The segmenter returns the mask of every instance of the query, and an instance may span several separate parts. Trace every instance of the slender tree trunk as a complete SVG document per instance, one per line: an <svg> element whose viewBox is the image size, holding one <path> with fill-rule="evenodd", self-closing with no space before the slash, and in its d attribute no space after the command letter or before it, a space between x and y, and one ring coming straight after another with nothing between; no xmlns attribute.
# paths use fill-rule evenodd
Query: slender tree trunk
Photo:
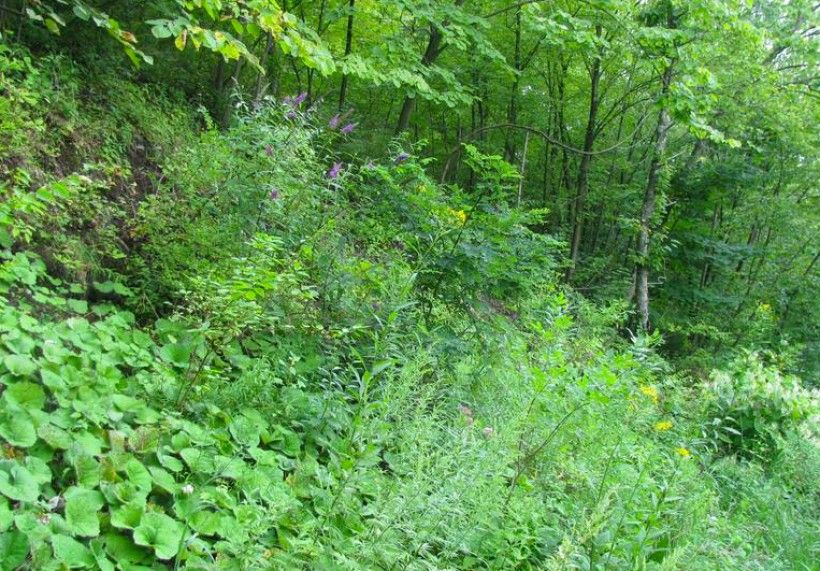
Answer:
<svg viewBox="0 0 820 571"><path fill-rule="evenodd" d="M344 56L346 57L350 55L352 51L353 36L355 0L349 0L349 15L348 13ZM343 112L346 101L349 78L347 74L342 75L340 90L338 108L339 112Z"/></svg>
<svg viewBox="0 0 820 571"><path fill-rule="evenodd" d="M566 280L571 280L578 262L580 247L583 235L583 229L585 213L584 209L589 187L589 174L592 158L591 152L595 141L597 116L599 105L599 98L598 93L601 74L601 56L600 51L593 59L590 69L590 100L587 124L583 149L584 153L581 155L578 173L577 190L573 207L574 218L572 222L572 233L570 253L570 266L567 271ZM596 28L596 35L599 39L603 30L599 24Z"/></svg>
<svg viewBox="0 0 820 571"><path fill-rule="evenodd" d="M516 10L514 53L514 61L515 77L511 89L507 115L508 123L516 125L518 120L518 97L522 67L521 48L521 10ZM508 130L505 135L505 157L508 162L513 161L516 153L515 136L513 130Z"/></svg>
<svg viewBox="0 0 820 571"><path fill-rule="evenodd" d="M431 24L430 27L430 33L427 46L421 62L424 67L428 67L433 64L441 53L443 37L440 28ZM406 96L403 103L396 129L396 134L400 134L408 128L414 110L416 106L415 96ZM455 0L454 6L459 7L463 5L466 0ZM445 27L449 24L445 20L441 27Z"/></svg>
<svg viewBox="0 0 820 571"><path fill-rule="evenodd" d="M232 75L228 83L225 87L226 91L225 95L225 99L221 121L222 127L227 127L230 123L233 111L233 106L231 103L231 96L229 92L231 85L239 87L239 79L243 66L244 60L240 58L237 61Z"/></svg>
<svg viewBox="0 0 820 571"><path fill-rule="evenodd" d="M273 48L273 36L268 33L266 41L266 47L260 62L261 70L258 72L253 103L255 108L258 108L267 88L265 81L266 69L268 58Z"/></svg>
<svg viewBox="0 0 820 571"><path fill-rule="evenodd" d="M322 35L324 26L324 22L327 0L321 0L316 32L318 37ZM313 81L315 73L315 69L309 68L307 71L307 87L308 101L310 104L313 100Z"/></svg>
<svg viewBox="0 0 820 571"><path fill-rule="evenodd" d="M440 50L442 39L442 35L439 29L434 26L431 26L430 34L426 50L422 59L422 65L426 67L432 64L438 56ZM405 96L396 128L397 135L407 130L413 113L416 107L416 100L415 96Z"/></svg>
<svg viewBox="0 0 820 571"><path fill-rule="evenodd" d="M722 204L718 203L714 207L709 237L714 238L718 229L720 218L721 217L720 213L722 209ZM707 258L705 261L702 269L699 287L701 289L705 288L707 284L707 280L711 270L711 264Z"/></svg>
<svg viewBox="0 0 820 571"><path fill-rule="evenodd" d="M655 132L653 154L647 181L640 218L640 227L636 249L637 260L635 282L635 295L639 321L639 328L644 331L651 330L650 311L649 282L650 269L649 258L651 239L651 223L655 210L662 167L664 160L669 130L671 126L671 118L665 106L659 112L657 127ZM662 104L669 91L673 70L673 64L669 63L664 71L662 81L661 98Z"/></svg>
<svg viewBox="0 0 820 571"><path fill-rule="evenodd" d="M524 143L521 163L520 170L520 176L518 189L517 204L517 208L521 206L523 188L526 171L528 147L530 138L530 132L527 130Z"/></svg>

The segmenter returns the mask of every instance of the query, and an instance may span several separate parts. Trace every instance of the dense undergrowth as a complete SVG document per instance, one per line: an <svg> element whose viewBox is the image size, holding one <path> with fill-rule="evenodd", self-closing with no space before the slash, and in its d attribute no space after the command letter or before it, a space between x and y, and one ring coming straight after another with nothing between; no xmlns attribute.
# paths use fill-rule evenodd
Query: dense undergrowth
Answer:
<svg viewBox="0 0 820 571"><path fill-rule="evenodd" d="M597 306L558 284L559 243L533 231L544 212L522 213L506 203L516 174L503 160L467 148L477 183L471 193L432 181L412 147L386 149L380 156L339 155L346 136L328 127L322 109L275 102L253 111L241 108L231 129L218 131L205 110L193 112L177 96L53 56L36 60L22 49L0 51L0 242L1 246L0 383L0 569L390 569L814 569L820 552L820 458L817 451L817 396L777 370L777 355L749 353L707 378L696 378L658 356L658 336L624 337L625 305Z"/></svg>

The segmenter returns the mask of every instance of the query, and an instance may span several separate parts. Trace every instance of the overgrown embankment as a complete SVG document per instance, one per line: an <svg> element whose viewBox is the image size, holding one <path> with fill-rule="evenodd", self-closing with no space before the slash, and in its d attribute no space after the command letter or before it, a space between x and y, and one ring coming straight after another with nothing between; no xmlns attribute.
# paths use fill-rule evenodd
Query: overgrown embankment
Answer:
<svg viewBox="0 0 820 571"><path fill-rule="evenodd" d="M467 149L477 182L470 192L433 182L412 148L390 148L381 155L352 160L337 153L347 136L292 100L243 115L223 132L174 97L114 75L98 77L60 57L33 62L26 53L0 50L1 131L0 402L0 569L808 569L817 558L819 460L816 447L816 398L754 354L710 378L693 379L658 356L656 336L627 340L616 332L626 319L623 304L596 307L559 284L560 256L552 238L532 232L543 213L523 213L506 203L514 172L503 160Z"/></svg>

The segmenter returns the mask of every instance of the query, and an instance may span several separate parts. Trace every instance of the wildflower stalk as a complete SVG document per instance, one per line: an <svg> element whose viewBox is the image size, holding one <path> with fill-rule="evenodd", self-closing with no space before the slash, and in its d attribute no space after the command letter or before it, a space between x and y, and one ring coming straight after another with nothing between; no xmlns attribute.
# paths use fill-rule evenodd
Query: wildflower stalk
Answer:
<svg viewBox="0 0 820 571"><path fill-rule="evenodd" d="M628 512L626 508L633 500L639 486L642 481L650 462L645 462L631 490L630 495L624 505L624 508L615 530L609 549L607 553L604 568L608 565L610 560L624 521Z"/></svg>
<svg viewBox="0 0 820 571"><path fill-rule="evenodd" d="M522 473L531 463L550 443L567 421L577 412L588 405L588 402L582 402L566 414L562 418L556 425L541 444L523 457L520 456L516 463L516 471L511 481L504 504L506 508L510 501L518 480Z"/></svg>

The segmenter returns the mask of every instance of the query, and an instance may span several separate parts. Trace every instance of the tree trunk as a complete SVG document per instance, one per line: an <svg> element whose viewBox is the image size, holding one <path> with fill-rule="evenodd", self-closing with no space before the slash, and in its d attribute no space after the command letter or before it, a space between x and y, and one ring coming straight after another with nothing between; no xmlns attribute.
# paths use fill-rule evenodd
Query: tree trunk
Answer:
<svg viewBox="0 0 820 571"><path fill-rule="evenodd" d="M517 203L517 207L521 207L522 195L527 163L527 158L528 148L530 136L530 132L528 130L525 135L525 139L524 143L521 163L520 170L520 176L518 190Z"/></svg>
<svg viewBox="0 0 820 571"><path fill-rule="evenodd" d="M522 67L521 50L521 10L519 9L516 14L514 53L514 67L516 74L511 89L510 98L507 115L508 123L516 125L518 118L518 97ZM515 136L512 130L508 130L505 136L505 158L508 162L512 162L515 158L516 151Z"/></svg>
<svg viewBox="0 0 820 571"><path fill-rule="evenodd" d="M599 105L598 91L601 74L601 56L600 51L593 59L590 70L590 102L584 144L579 166L576 195L573 208L574 218L572 224L572 233L570 255L570 266L567 271L566 280L571 280L578 261L580 247L583 235L584 211L586 199L589 188L589 174L592 158L591 152L595 141L597 116ZM599 24L596 28L596 37L600 38L603 29Z"/></svg>
<svg viewBox="0 0 820 571"><path fill-rule="evenodd" d="M321 0L316 32L318 37L321 37L323 32L324 22L327 0ZM313 101L313 81L315 73L314 69L308 67L307 74L307 92L308 96L307 100L310 105Z"/></svg>
<svg viewBox="0 0 820 571"><path fill-rule="evenodd" d="M424 67L428 67L435 61L439 54L442 40L442 35L440 30L436 27L431 25L429 40L421 63ZM396 129L396 134L399 134L408 129L411 118L416 106L416 100L415 96L405 96Z"/></svg>
<svg viewBox="0 0 820 571"><path fill-rule="evenodd" d="M346 57L350 55L352 51L353 35L355 0L349 0L349 8L350 12L348 16L347 23L345 46L344 56ZM343 74L341 82L338 109L339 112L343 112L346 101L349 79L348 74Z"/></svg>
<svg viewBox="0 0 820 571"><path fill-rule="evenodd" d="M658 121L654 137L653 157L650 165L640 218L640 227L636 249L637 258L635 284L635 295L639 321L638 325L641 330L646 331L651 330L650 311L649 282L650 269L649 258L651 239L651 222L656 208L657 194L669 131L671 124L671 118L665 106L659 112ZM670 88L674 64L670 63L665 68L662 80L661 100L662 106Z"/></svg>
<svg viewBox="0 0 820 571"><path fill-rule="evenodd" d="M266 41L266 47L260 62L261 70L258 71L253 104L254 108L258 108L269 84L264 81L266 73L266 69L268 58L273 48L273 35L268 33Z"/></svg>

